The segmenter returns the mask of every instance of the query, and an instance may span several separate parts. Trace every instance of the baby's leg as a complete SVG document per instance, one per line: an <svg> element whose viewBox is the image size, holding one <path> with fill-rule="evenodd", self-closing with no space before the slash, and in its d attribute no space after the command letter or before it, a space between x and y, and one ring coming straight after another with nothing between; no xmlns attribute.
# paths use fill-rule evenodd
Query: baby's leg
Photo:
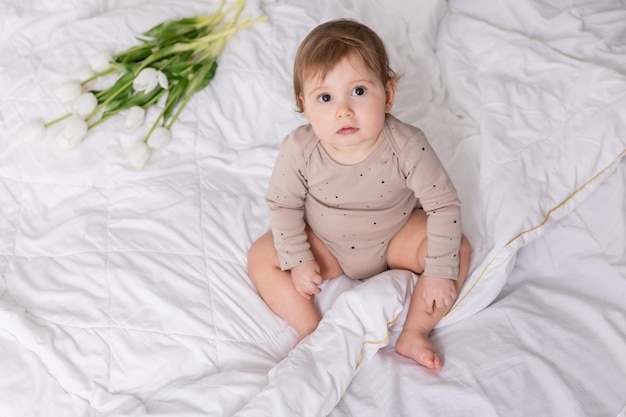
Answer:
<svg viewBox="0 0 626 417"><path fill-rule="evenodd" d="M401 333L396 343L396 349L398 353L413 359L422 365L430 369L440 370L444 364L433 346L429 338L430 333L434 327L443 317L448 311L434 309L434 313L427 313L426 307L422 293L423 281L421 277L415 286L406 320ZM459 293L462 285L462 281L456 280L456 292Z"/></svg>
<svg viewBox="0 0 626 417"><path fill-rule="evenodd" d="M292 326L299 334L298 342L315 330L321 318L313 302L313 298L307 300L297 292L292 282L290 271L282 271L279 266L278 258L273 242L272 232L268 232L253 243L248 253L248 273L257 290L270 309ZM320 240L307 228L311 249L320 267L321 274L323 279L333 278L341 275L342 271L337 261Z"/></svg>
<svg viewBox="0 0 626 417"><path fill-rule="evenodd" d="M428 313L423 295L424 280L422 276L415 286L406 320L401 334L396 344L396 350L401 354L415 360L422 365L430 369L439 370L442 366L441 359L432 345L428 336L434 327L447 312L435 309L433 313ZM421 274L424 269L427 250L426 225L426 214L421 210L415 210L407 223L391 241L388 252L388 260L390 268L399 269L407 269ZM468 273L471 249L468 241L463 235L459 257L459 275L455 283L457 295Z"/></svg>

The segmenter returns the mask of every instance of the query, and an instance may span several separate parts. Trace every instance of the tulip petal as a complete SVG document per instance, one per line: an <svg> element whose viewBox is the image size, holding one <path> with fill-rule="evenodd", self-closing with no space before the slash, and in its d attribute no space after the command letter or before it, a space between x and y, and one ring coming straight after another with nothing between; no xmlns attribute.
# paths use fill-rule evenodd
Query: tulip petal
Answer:
<svg viewBox="0 0 626 417"><path fill-rule="evenodd" d="M168 85L168 80L166 75L162 71L158 71L157 73L157 77L158 83L163 89L167 89L169 84Z"/></svg>
<svg viewBox="0 0 626 417"><path fill-rule="evenodd" d="M47 128L44 122L40 119L34 119L27 123L22 126L18 132L18 136L26 145L30 145L37 142L41 141L45 137L47 133Z"/></svg>
<svg viewBox="0 0 626 417"><path fill-rule="evenodd" d="M87 133L88 127L86 121L78 116L74 115L67 120L63 129L55 139L56 143L61 150L69 150L74 148L79 145Z"/></svg>
<svg viewBox="0 0 626 417"><path fill-rule="evenodd" d="M148 146L154 150L158 150L163 148L168 145L171 141L172 136L170 130L164 127L158 126L160 127L156 127L150 136L147 141Z"/></svg>
<svg viewBox="0 0 626 417"><path fill-rule="evenodd" d="M102 72L106 70L110 67L110 62L112 61L112 57L109 53L105 52L101 52L89 58L89 64L92 69L97 73Z"/></svg>
<svg viewBox="0 0 626 417"><path fill-rule="evenodd" d="M138 128L138 127L142 125L145 119L145 115L146 111L142 107L138 106L134 106L129 109L124 121L123 125L123 129L127 132L131 132Z"/></svg>
<svg viewBox="0 0 626 417"><path fill-rule="evenodd" d="M76 99L71 105L71 111L79 116L84 119L94 111L97 106L98 102L96 97L93 93L89 92L83 94Z"/></svg>
<svg viewBox="0 0 626 417"><path fill-rule="evenodd" d="M67 81L59 86L54 90L54 94L61 103L68 103L74 100L80 96L82 92L82 88L79 82L75 81Z"/></svg>
<svg viewBox="0 0 626 417"><path fill-rule="evenodd" d="M147 94L151 92L158 84L158 74L156 69L149 67L139 72L135 78L133 82L133 88L135 91L142 92Z"/></svg>
<svg viewBox="0 0 626 417"><path fill-rule="evenodd" d="M152 149L142 141L138 141L130 148L126 158L126 165L131 168L139 170L143 168L151 157Z"/></svg>
<svg viewBox="0 0 626 417"><path fill-rule="evenodd" d="M73 73L72 73L71 77L76 80L81 81L83 81L92 78L95 74L91 67L83 67Z"/></svg>

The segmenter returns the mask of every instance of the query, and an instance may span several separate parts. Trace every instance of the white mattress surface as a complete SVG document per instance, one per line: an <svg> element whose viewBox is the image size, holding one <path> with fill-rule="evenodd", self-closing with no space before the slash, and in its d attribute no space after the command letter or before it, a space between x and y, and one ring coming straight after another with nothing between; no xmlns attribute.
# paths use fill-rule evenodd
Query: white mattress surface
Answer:
<svg viewBox="0 0 626 417"><path fill-rule="evenodd" d="M0 416L110 416L131 415L224 416L500 416L502 415L623 417L626 404L626 210L624 153L626 148L626 4L619 0L490 2L485 0L363 1L248 0L244 15L269 19L237 34L226 44L215 79L191 101L174 126L172 144L156 154L142 171L132 171L124 165L125 154L146 132L123 133L121 115L94 129L78 148L64 153L51 140L61 127L52 127L47 140L26 147L15 135L22 124L34 118L54 119L67 111L51 93L99 51L119 52L136 44L133 37L164 20L211 13L219 1L142 0L98 2L29 0L0 2L0 310ZM424 129L455 183L463 204L464 231L475 248L469 278L454 308L432 335L446 362L441 373L431 373L395 353L393 347L415 276L403 271L389 271L359 285L344 278L327 283L317 302L327 314L317 332L289 354L296 334L264 305L246 275L246 250L269 227L263 196L281 138L304 121L293 109L290 71L297 44L316 24L338 17L354 17L375 29L386 42L393 67L402 75L393 114ZM148 122L159 114L156 108L148 114Z"/></svg>

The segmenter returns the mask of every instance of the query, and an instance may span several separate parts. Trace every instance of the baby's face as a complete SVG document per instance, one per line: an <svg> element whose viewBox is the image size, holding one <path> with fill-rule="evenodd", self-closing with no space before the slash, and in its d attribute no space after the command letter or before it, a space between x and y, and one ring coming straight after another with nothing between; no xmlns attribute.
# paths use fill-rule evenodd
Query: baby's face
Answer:
<svg viewBox="0 0 626 417"><path fill-rule="evenodd" d="M360 57L352 55L343 59L322 79L316 76L305 80L301 100L304 114L322 143L326 148L331 147L338 152L365 151L376 143L382 132L386 113L391 109L395 92L395 81L391 81L387 86L363 63Z"/></svg>

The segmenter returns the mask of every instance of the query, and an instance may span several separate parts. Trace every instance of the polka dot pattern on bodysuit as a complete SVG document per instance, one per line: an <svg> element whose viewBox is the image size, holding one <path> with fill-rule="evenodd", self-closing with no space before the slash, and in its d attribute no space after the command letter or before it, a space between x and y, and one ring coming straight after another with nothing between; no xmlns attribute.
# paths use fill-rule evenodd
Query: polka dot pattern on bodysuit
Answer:
<svg viewBox="0 0 626 417"><path fill-rule="evenodd" d="M446 175L430 175L428 161L432 152L422 133L395 120L385 134L385 138L398 134L397 144L391 147L391 140L385 140L364 163L348 166L333 162L319 144L311 146L300 137L283 150L281 145L281 160L284 164L278 162L271 180L279 177L283 186L305 188L291 194L279 191L275 192L275 202L268 201L270 207L276 202L276 212L271 214L273 231L290 231L279 239L277 249L285 242L295 242L288 254L286 262L292 264L307 259L310 253L305 241L294 239L292 231L299 229L291 225L281 226L280 207L299 207L304 209L307 223L329 246L344 268L367 267L375 251L377 265L382 257L391 238L408 220L420 197L420 205L426 209L434 227L441 228L435 235L434 246L441 247L432 259L437 258L437 264L442 264L441 258L454 258L454 251L444 249L452 247L460 234L457 223L458 217L451 219L449 190L455 191L446 185ZM303 200L299 202L292 196L302 196ZM291 160L303 155L303 161ZM311 130L305 130L303 134L309 134Z"/></svg>

